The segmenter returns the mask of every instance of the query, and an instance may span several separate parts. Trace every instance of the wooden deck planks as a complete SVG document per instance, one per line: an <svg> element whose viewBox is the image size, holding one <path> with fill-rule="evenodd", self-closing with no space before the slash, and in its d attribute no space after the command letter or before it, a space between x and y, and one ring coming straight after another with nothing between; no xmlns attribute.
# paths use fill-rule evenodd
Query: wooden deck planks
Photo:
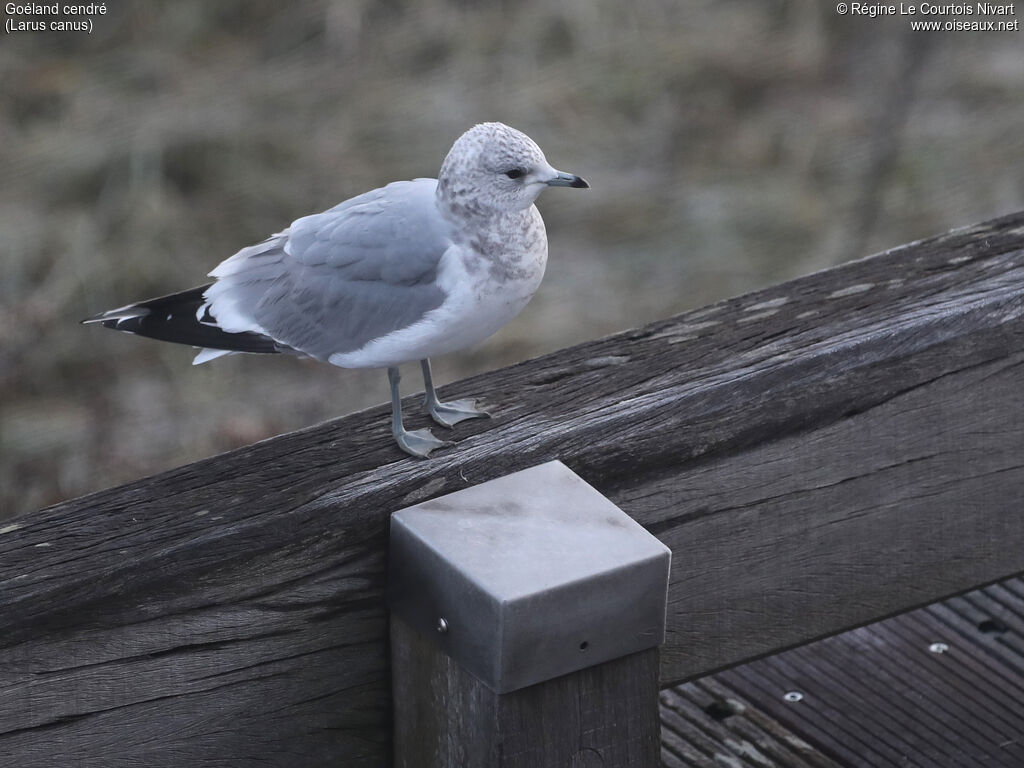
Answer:
<svg viewBox="0 0 1024 768"><path fill-rule="evenodd" d="M841 768L916 766L923 768L1018 768L1024 764L1024 576L1014 578L806 646L777 654L669 690L662 693L663 761L667 768L728 765L738 767L834 766ZM807 746L796 754L780 751L793 743ZM786 692L801 692L801 701L786 701ZM708 715L708 705L717 702L717 718ZM943 644L947 650L936 652L933 644ZM701 738L686 741L695 731Z"/></svg>
<svg viewBox="0 0 1024 768"><path fill-rule="evenodd" d="M730 766L734 768L773 765L785 766L789 768L839 768L838 764L809 744L795 736L789 729L714 678L706 678L700 681L663 691L661 697L662 727L662 760L665 768Z"/></svg>

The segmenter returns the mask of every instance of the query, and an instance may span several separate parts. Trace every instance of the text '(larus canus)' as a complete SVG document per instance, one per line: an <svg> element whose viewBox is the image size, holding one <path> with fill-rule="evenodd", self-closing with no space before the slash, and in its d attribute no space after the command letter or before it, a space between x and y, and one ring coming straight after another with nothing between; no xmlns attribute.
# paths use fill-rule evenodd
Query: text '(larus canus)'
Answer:
<svg viewBox="0 0 1024 768"><path fill-rule="evenodd" d="M348 200L324 212L302 218L258 244L244 248L209 272L214 282L176 294L128 305L86 319L113 329L201 348L196 364L232 353L286 353L314 358L344 368L387 368L392 399L392 431L401 449L420 458L446 443L426 429L408 431L403 428L399 389L399 364L420 360L424 379L426 407L434 421L448 428L465 419L488 416L473 400L438 401L431 377L429 358L469 347L492 335L520 312L540 285L548 255L544 223L533 202L547 186L589 187L583 178L553 169L538 146L523 133L500 123L484 123L471 128L457 140L443 162L438 178L395 182Z"/></svg>

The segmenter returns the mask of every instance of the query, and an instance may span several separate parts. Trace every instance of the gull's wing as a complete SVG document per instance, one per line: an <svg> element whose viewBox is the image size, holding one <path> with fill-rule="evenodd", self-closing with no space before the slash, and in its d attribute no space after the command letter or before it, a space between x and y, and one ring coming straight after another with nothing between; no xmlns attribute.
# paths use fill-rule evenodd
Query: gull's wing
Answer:
<svg viewBox="0 0 1024 768"><path fill-rule="evenodd" d="M435 284L441 257L452 244L446 224L435 209L435 179L421 179L395 183L351 199L323 213L298 219L287 230L235 254L210 273L217 281L205 291L206 302L199 311L200 321L206 313L218 327L227 332L254 332L268 337L282 345L323 361L333 354L356 351L371 341L413 324L442 303L446 294Z"/></svg>

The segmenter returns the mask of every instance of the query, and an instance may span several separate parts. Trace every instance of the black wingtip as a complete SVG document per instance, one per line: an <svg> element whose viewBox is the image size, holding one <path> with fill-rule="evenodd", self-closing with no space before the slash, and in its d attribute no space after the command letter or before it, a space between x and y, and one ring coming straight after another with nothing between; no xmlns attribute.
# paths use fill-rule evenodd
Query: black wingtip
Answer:
<svg viewBox="0 0 1024 768"><path fill-rule="evenodd" d="M86 324L97 323L106 328L164 341L183 344L201 348L260 353L277 353L286 348L269 337L256 332L227 332L207 321L209 309L203 319L197 318L197 313L204 304L208 284L174 294L144 301L98 314L81 321Z"/></svg>

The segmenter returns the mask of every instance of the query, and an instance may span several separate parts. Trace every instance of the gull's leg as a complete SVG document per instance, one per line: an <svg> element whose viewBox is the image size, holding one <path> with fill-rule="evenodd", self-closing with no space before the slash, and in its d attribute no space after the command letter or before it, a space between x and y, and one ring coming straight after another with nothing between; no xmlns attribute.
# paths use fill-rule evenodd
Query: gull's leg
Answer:
<svg viewBox="0 0 1024 768"><path fill-rule="evenodd" d="M402 422L401 405L401 399L399 391L399 385L401 378L399 367L388 367L388 375L390 386L392 402L392 432L400 448L411 455L425 459L433 449L453 444L438 439L427 429L409 431L405 430Z"/></svg>
<svg viewBox="0 0 1024 768"><path fill-rule="evenodd" d="M429 359L422 359L421 364L425 388L425 403L431 416L436 423L449 428L464 420L474 418L487 418L491 415L484 410L477 408L477 400L465 399L445 402L439 401L433 383Z"/></svg>

